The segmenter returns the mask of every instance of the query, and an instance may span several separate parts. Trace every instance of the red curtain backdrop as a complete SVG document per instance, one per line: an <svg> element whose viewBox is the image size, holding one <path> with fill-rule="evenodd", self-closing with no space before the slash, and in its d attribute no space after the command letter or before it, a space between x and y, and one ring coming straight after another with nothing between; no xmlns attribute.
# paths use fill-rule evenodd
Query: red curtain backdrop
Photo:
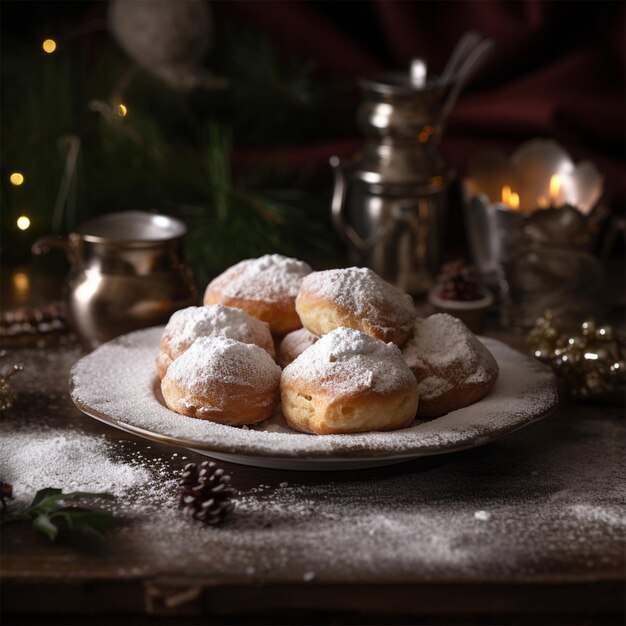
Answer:
<svg viewBox="0 0 626 626"><path fill-rule="evenodd" d="M212 4L217 18L229 17L267 34L282 49L316 61L320 71L330 76L353 79L388 69L407 68L412 57L425 57L434 74L442 69L457 40L468 30L476 30L496 41L496 51L461 96L451 116L441 150L459 173L464 174L468 160L484 147L498 147L508 152L531 137L553 137L568 149L576 159L589 158L607 175L606 200L615 211L623 212L625 197L624 149L625 125L624 88L625 66L625 6L624 2L512 1L485 0L412 2L396 0L364 0L360 2L337 2L217 0ZM272 158L301 164L322 163L333 153L348 155L358 146L359 138L339 141L322 137L316 145L273 149ZM241 153L242 161L259 158L259 153Z"/></svg>

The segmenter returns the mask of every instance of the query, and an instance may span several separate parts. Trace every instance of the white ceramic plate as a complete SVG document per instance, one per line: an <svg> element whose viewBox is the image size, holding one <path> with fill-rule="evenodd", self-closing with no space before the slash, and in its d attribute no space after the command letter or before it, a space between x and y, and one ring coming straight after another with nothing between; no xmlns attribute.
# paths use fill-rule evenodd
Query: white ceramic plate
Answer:
<svg viewBox="0 0 626 626"><path fill-rule="evenodd" d="M217 424L176 414L166 407L160 393L160 384L156 373L155 360L163 327L155 327L119 337L100 347L77 362L71 371L70 384L72 398L79 409L88 415L127 432L152 440L194 450L220 460L247 465L278 469L317 470L354 469L387 465L430 455L456 451L486 444L548 415L558 404L554 376L546 367L497 341L485 338L481 339L497 360L500 370L498 380L490 394L478 403L432 420L414 422L410 427L392 432L372 432L353 435L336 435L316 436L295 431L288 427L279 413L255 427L241 428Z"/></svg>

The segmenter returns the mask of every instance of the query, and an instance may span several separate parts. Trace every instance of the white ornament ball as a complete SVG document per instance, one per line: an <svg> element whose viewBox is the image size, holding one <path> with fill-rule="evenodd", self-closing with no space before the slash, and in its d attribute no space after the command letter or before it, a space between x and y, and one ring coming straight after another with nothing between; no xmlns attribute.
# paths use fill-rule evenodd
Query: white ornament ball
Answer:
<svg viewBox="0 0 626 626"><path fill-rule="evenodd" d="M128 56L144 69L176 89L187 90L202 84L209 76L200 66L201 61L209 46L212 26L212 20L206 0L112 0L109 5L108 14L109 29L115 39Z"/></svg>

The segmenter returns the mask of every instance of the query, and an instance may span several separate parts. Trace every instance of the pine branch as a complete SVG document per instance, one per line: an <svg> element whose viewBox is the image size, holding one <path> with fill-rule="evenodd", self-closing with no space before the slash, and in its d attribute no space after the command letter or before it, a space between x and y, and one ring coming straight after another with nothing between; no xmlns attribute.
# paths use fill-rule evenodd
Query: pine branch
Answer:
<svg viewBox="0 0 626 626"><path fill-rule="evenodd" d="M203 281L237 260L271 251L311 258L332 254L335 240L328 213L329 189L320 191L298 172L287 173L259 167L253 172L232 172L233 142L257 145L302 141L325 134L335 136L351 126L352 112L336 124L337 101L329 89L317 82L312 64L280 56L265 39L236 27L220 25L210 67L230 80L231 88L222 92L197 92L185 98L149 76L139 76L124 94L129 115L121 117L111 96L128 60L112 47L103 49L96 62L79 47L66 47L52 55L42 57L39 49L11 44L1 67L4 99L2 171L24 171L27 183L18 188L2 185L2 245L3 263L27 258L34 238L52 232L52 208L60 187L67 150L59 151L59 138L72 134L80 139L80 152L60 216L61 230L66 231L94 215L117 210L156 210L178 215L189 223L188 255ZM24 212L31 217L32 227L25 233L17 233L14 220ZM96 110L88 104L97 102Z"/></svg>
<svg viewBox="0 0 626 626"><path fill-rule="evenodd" d="M61 489L53 488L47 488L38 491L30 505L22 511L5 513L0 517L0 524L14 523L22 521L30 521L34 530L44 535L53 542L63 527L70 531L76 531L85 532L103 538L106 531L116 523L116 519L109 512L78 506L68 506L68 503L79 502L92 499L107 500L114 499L111 495L104 493L72 492L63 494Z"/></svg>

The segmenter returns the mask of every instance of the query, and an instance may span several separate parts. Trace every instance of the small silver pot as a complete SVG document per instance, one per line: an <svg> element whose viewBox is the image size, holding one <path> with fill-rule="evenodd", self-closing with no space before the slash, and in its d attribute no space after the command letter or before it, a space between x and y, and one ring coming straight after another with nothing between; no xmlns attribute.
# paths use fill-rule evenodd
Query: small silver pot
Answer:
<svg viewBox="0 0 626 626"><path fill-rule="evenodd" d="M165 323L174 311L197 303L198 294L191 270L181 259L181 243L186 231L185 225L175 218L138 211L129 211L104 215L82 225L66 237L44 237L33 244L32 252L37 255L47 253L52 246L64 249L72 267L65 283L69 323L87 347L93 348L117 336L133 330Z"/></svg>

